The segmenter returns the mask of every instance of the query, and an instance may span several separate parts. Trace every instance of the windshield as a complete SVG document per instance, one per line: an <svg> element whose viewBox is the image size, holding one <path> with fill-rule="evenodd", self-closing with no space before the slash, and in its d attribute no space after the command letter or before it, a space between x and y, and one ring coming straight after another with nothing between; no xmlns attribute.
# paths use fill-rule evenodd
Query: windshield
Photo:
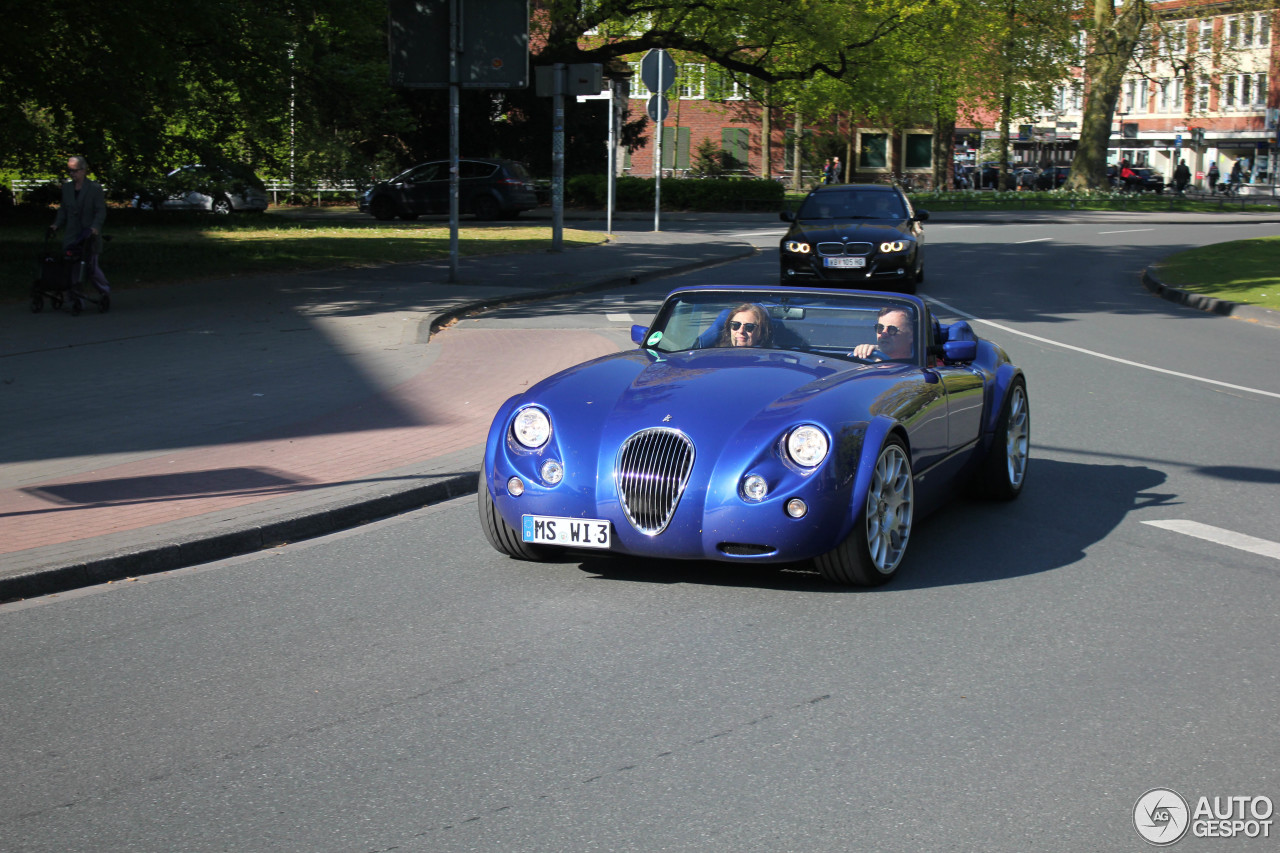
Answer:
<svg viewBox="0 0 1280 853"><path fill-rule="evenodd" d="M864 189L851 188L811 193L803 202L798 212L799 219L907 219L907 212L902 200L896 192L876 189Z"/></svg>
<svg viewBox="0 0 1280 853"><path fill-rule="evenodd" d="M644 339L644 346L662 353L721 347L747 347L805 352L854 359L853 351L862 344L886 349L876 360L916 362L920 320L914 303L891 296L875 296L724 290L676 294L665 303Z"/></svg>

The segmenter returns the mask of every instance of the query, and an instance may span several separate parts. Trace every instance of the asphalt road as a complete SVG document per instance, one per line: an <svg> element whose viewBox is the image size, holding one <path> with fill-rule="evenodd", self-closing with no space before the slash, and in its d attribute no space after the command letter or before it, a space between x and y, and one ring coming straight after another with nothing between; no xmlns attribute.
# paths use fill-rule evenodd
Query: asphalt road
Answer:
<svg viewBox="0 0 1280 853"><path fill-rule="evenodd" d="M1280 349L1276 330L1185 310L1146 294L1137 278L1144 265L1177 248L1241 236L1182 226L931 226L926 291L944 315L969 317L1028 371L1034 455L1024 496L1010 506L958 501L918 525L900 577L874 592L835 589L804 570L593 559L529 565L498 557L479 535L473 500L456 501L315 541L129 583L0 606L0 756L0 849L28 851L697 851L1146 850L1131 813L1143 792L1165 786L1187 798L1280 797L1280 671L1273 645L1280 634L1280 432ZM498 327L592 329L624 345L630 323L646 321L667 283L499 312L473 322ZM773 281L777 257L765 254L697 274L699 281ZM1271 850L1273 838L1184 838L1177 851ZM749 230L768 246L780 230Z"/></svg>

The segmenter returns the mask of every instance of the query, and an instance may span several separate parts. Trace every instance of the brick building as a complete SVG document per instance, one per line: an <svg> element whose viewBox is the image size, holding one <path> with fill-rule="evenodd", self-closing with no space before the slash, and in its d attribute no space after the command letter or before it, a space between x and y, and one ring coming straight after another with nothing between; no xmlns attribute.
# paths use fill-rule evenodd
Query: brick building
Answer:
<svg viewBox="0 0 1280 853"><path fill-rule="evenodd" d="M1273 182L1280 101L1280 57L1274 12L1230 0L1170 0L1152 5L1159 19L1160 45L1124 83L1113 126L1109 162L1150 166L1168 178L1181 157L1198 177L1215 161L1225 176L1238 159L1255 185ZM670 110L664 124L663 174L683 175L693 166L699 145L708 139L734 156L743 174L763 175L762 108L714 66L694 61L679 62L675 85L667 94ZM851 180L880 181L892 173L911 175L920 183L932 172L932 128L920 127L897 133L882 127L852 127L845 116L827 128L807 124L804 132L836 135L852 144ZM1014 165L1040 165L1048 161L1068 166L1078 142L1084 95L1080 68L1058 87L1054 107L1037 115L1012 119ZM772 177L790 176L794 113L780 106L771 112L769 151ZM972 159L984 130L990 136L999 119L983 114L969 127L958 127L955 142L959 160ZM646 145L620 158L622 172L642 176L653 175L654 135L651 131ZM644 115L649 94L640 80L637 56L629 102L630 116ZM820 164L806 161L804 168L811 177ZM1186 68L1196 69L1190 80Z"/></svg>

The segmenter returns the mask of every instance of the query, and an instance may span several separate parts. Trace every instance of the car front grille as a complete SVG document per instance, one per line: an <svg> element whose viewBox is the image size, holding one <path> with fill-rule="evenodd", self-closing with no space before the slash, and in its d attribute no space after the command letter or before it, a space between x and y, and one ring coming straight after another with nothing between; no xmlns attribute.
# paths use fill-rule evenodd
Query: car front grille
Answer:
<svg viewBox="0 0 1280 853"><path fill-rule="evenodd" d="M873 244L862 242L839 243L835 242L823 242L817 244L817 251L820 256L834 256L849 255L858 256L871 254Z"/></svg>
<svg viewBox="0 0 1280 853"><path fill-rule="evenodd" d="M614 471L615 482L626 517L638 531L646 535L657 535L667 527L691 475L695 453L692 441L678 430L658 427L643 430L630 436L619 450Z"/></svg>

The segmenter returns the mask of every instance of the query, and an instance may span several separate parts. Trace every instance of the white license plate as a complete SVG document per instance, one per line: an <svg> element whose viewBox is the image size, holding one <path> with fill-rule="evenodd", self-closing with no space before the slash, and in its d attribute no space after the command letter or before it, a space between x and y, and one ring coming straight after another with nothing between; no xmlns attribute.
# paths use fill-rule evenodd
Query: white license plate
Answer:
<svg viewBox="0 0 1280 853"><path fill-rule="evenodd" d="M829 268L864 268L866 264L866 258L862 257L829 257L824 259L824 265Z"/></svg>
<svg viewBox="0 0 1280 853"><path fill-rule="evenodd" d="M611 526L608 520L522 515L522 538L524 542L559 545L573 547L608 549L611 545Z"/></svg>

